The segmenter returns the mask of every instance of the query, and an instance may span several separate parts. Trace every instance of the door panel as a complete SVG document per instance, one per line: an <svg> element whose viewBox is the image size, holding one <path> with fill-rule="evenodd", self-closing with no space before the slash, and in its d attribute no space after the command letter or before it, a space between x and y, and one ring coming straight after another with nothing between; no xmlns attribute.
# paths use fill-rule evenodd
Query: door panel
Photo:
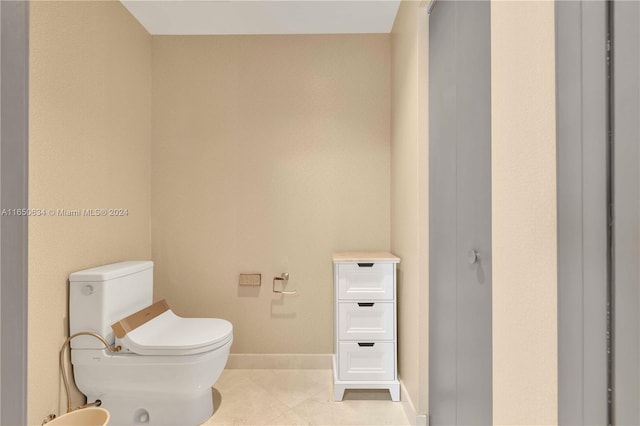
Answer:
<svg viewBox="0 0 640 426"><path fill-rule="evenodd" d="M430 16L430 70L430 106L430 189L430 364L429 403L431 424L488 424L492 423L491 248L491 171L490 16L489 1L449 2L437 2ZM479 257L474 261L474 251Z"/></svg>
<svg viewBox="0 0 640 426"><path fill-rule="evenodd" d="M640 425L640 334L640 142L640 3L616 0L613 4L613 76L614 80L613 109L615 115L613 132L614 136L613 185L614 225L613 247L614 259L613 265L614 289L613 314L613 365L613 422L620 425Z"/></svg>
<svg viewBox="0 0 640 426"><path fill-rule="evenodd" d="M0 48L1 103L0 168L0 207L10 209L28 208L28 129L29 25L29 1L0 1L0 17L1 21ZM27 309L28 302L27 281L27 230L28 220L26 216L2 216L0 220L1 235L0 249L1 325L1 336L3 352L0 367L0 394L2 409L0 425L18 425L27 424Z"/></svg>
<svg viewBox="0 0 640 426"><path fill-rule="evenodd" d="M456 71L455 50L446 48L455 38L455 8L453 3L438 2L429 19L429 141L429 282L429 410L430 424L456 424L457 367L456 356L457 347L456 284L456 261L457 197L455 189L457 185L456 162L456 86L454 76Z"/></svg>
<svg viewBox="0 0 640 426"><path fill-rule="evenodd" d="M607 424L607 246L607 70L606 61L607 19L607 3L598 0L589 2L565 1L556 3L556 89L558 248L558 422L561 425Z"/></svg>

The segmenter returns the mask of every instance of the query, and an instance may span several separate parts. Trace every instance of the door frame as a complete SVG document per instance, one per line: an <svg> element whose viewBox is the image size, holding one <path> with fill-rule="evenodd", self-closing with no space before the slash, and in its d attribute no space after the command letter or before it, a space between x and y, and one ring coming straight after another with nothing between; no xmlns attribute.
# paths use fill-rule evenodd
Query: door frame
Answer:
<svg viewBox="0 0 640 426"><path fill-rule="evenodd" d="M610 288L608 215L609 187L608 147L609 136L607 70L607 42L608 20L606 0L590 1L555 1L557 146L558 276L558 421L560 425L609 424L608 404L607 309L608 292Z"/></svg>
<svg viewBox="0 0 640 426"><path fill-rule="evenodd" d="M611 373L611 383L613 391L613 403L611 407L611 424L640 424L640 322L640 269L637 264L640 257L640 149L639 145L640 133L638 118L640 111L640 3L614 0L609 2L610 10L613 52L612 57L612 73L613 79L611 104L614 115L612 119L612 132L614 139L612 186L613 211L612 262L613 289L612 300L613 311L612 316L613 355Z"/></svg>
<svg viewBox="0 0 640 426"><path fill-rule="evenodd" d="M28 82L29 34L29 1L2 0L0 4L0 209L26 209L28 205ZM27 424L27 308L28 304L27 273L27 229L28 221L26 215L19 215L13 211L0 216L0 345L2 352L0 359L0 425Z"/></svg>

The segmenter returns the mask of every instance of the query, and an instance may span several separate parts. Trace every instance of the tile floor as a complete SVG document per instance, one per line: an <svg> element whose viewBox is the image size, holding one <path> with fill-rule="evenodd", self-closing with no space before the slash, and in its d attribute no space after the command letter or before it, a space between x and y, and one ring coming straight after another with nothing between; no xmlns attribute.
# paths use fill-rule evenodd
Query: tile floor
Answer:
<svg viewBox="0 0 640 426"><path fill-rule="evenodd" d="M347 390L343 402L333 402L332 370L260 370L226 369L214 386L214 399L215 413L204 425L403 425L409 425L401 403L391 401L387 390Z"/></svg>

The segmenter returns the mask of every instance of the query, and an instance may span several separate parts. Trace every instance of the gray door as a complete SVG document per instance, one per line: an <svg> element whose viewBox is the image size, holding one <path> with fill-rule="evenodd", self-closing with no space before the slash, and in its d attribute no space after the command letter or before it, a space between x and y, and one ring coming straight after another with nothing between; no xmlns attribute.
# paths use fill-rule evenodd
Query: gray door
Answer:
<svg viewBox="0 0 640 426"><path fill-rule="evenodd" d="M639 2L615 1L613 5L613 110L614 114L613 125L614 142L613 165L613 203L614 207L613 246L613 354L613 422L617 425L640 425L640 213L640 6Z"/></svg>
<svg viewBox="0 0 640 426"><path fill-rule="evenodd" d="M429 186L430 266L429 395L430 424L486 425L492 423L491 221L491 146L490 5L489 1L442 1L437 3L430 14L429 31L429 113L430 133Z"/></svg>
<svg viewBox="0 0 640 426"><path fill-rule="evenodd" d="M559 423L564 425L593 424L640 425L640 2L616 1L557 2L556 7L558 169L558 276L559 342ZM607 37L610 33L611 69L607 65Z"/></svg>
<svg viewBox="0 0 640 426"><path fill-rule="evenodd" d="M0 209L26 209L28 205L27 189L28 137L28 33L29 2L13 1L2 0L0 4L0 201ZM0 394L2 410L0 425L27 425L27 216L0 215L0 330L2 353L0 368Z"/></svg>
<svg viewBox="0 0 640 426"><path fill-rule="evenodd" d="M607 107L607 5L605 1L564 1L556 3L556 89L558 249L558 422L562 425L607 425L608 412L607 397L607 292L608 270L607 148L608 132Z"/></svg>

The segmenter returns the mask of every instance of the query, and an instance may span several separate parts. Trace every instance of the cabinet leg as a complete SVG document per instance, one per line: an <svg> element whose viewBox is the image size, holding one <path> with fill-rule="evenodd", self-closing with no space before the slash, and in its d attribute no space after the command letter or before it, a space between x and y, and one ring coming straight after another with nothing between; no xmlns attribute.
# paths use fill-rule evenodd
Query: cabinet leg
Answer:
<svg viewBox="0 0 640 426"><path fill-rule="evenodd" d="M389 391L391 396L392 401L396 401L394 402L400 401L400 386L398 385L392 385L389 387Z"/></svg>
<svg viewBox="0 0 640 426"><path fill-rule="evenodd" d="M345 386L341 385L334 384L334 401L342 401L344 396L345 388Z"/></svg>

